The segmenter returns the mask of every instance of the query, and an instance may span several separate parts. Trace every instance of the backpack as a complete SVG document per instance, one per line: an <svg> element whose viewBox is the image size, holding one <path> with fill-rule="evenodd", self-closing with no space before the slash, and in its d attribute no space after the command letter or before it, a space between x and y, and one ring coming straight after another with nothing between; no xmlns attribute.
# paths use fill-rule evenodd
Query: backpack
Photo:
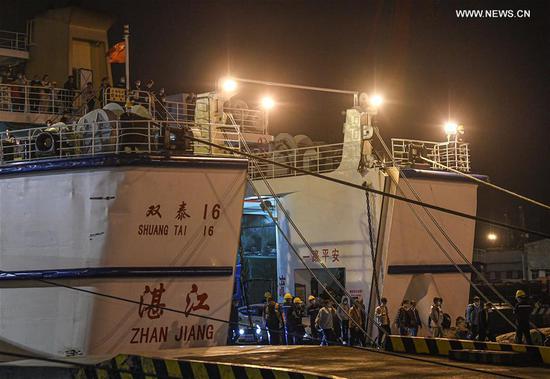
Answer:
<svg viewBox="0 0 550 379"><path fill-rule="evenodd" d="M444 312L442 322L441 324L442 328L447 329L449 329L451 326L451 318L449 314L445 313Z"/></svg>

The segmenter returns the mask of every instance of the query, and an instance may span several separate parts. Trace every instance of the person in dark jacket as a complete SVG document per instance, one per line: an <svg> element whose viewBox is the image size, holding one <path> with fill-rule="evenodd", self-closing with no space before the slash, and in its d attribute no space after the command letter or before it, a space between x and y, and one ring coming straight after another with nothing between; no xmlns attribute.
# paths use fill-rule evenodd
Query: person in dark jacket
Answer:
<svg viewBox="0 0 550 379"><path fill-rule="evenodd" d="M106 96L111 86L109 82L107 77L103 77L105 78L102 78L101 83L99 89L99 99L100 107L103 107L107 102Z"/></svg>
<svg viewBox="0 0 550 379"><path fill-rule="evenodd" d="M293 328L293 333L289 336L290 340L292 340L294 345L299 345L303 344L303 338L305 331L302 321L304 314L303 307L303 303L299 297L295 297L293 300L293 305L289 316L292 320Z"/></svg>
<svg viewBox="0 0 550 379"><path fill-rule="evenodd" d="M284 294L284 301L281 307L282 311L283 324L283 328L285 332L283 335L283 344L292 344L293 340L288 337L294 333L294 324L290 314L292 310L293 306L293 296L289 293Z"/></svg>
<svg viewBox="0 0 550 379"><path fill-rule="evenodd" d="M342 343L341 334L341 320L338 314L337 310L338 308L336 304L331 302L332 311L333 329L335 334L336 340L338 343Z"/></svg>
<svg viewBox="0 0 550 379"><path fill-rule="evenodd" d="M419 328L422 328L422 324L420 316L418 311L416 308L416 300L411 300L410 305L411 303L411 305L408 311L408 314L410 322L410 335L413 336L417 336Z"/></svg>
<svg viewBox="0 0 550 379"><path fill-rule="evenodd" d="M337 314L339 319L341 320L340 324L341 328L341 333L342 331L341 337L343 344L348 345L349 343L349 318L350 307L349 302L347 296L342 296L341 302L337 310Z"/></svg>
<svg viewBox="0 0 550 379"><path fill-rule="evenodd" d="M271 345L279 345L280 343L282 331L282 320L278 305L271 296L267 300L267 304L264 312L265 324L268 330L270 338L269 341Z"/></svg>
<svg viewBox="0 0 550 379"><path fill-rule="evenodd" d="M496 315L492 303L489 302L485 304L484 309L480 312L479 321L479 328L478 341L485 341L487 338L490 341L496 341L494 330L495 320Z"/></svg>
<svg viewBox="0 0 550 379"><path fill-rule="evenodd" d="M74 75L69 75L67 80L64 84L63 88L62 97L63 108L65 112L72 113L73 107L73 102L75 95L77 87L75 82Z"/></svg>
<svg viewBox="0 0 550 379"><path fill-rule="evenodd" d="M401 307L398 310L395 320L395 324L399 330L400 335L406 336L409 335L410 323L410 313L409 315L410 304L409 300L406 299L402 301Z"/></svg>
<svg viewBox="0 0 550 379"><path fill-rule="evenodd" d="M38 112L39 110L40 96L41 87L42 85L42 81L40 80L38 75L34 75L30 83L31 88L28 89L29 93L29 98L30 108L31 112Z"/></svg>
<svg viewBox="0 0 550 379"><path fill-rule="evenodd" d="M316 327L315 326L315 321L320 308L319 303L315 296L311 295L308 298L309 304L307 308L307 315L309 316L310 324L311 335L312 339L316 340L319 339L319 333Z"/></svg>
<svg viewBox="0 0 550 379"><path fill-rule="evenodd" d="M515 343L519 344L523 343L523 336L527 344L532 345L532 342L530 332L530 316L532 312L532 306L528 302L525 292L522 290L518 290L516 293L516 298L517 302L514 308L514 313L516 320L516 330Z"/></svg>
<svg viewBox="0 0 550 379"><path fill-rule="evenodd" d="M351 336L350 343L351 346L366 346L365 340L363 332L365 325L366 318L365 309L362 298L360 298L354 301L350 311L350 332Z"/></svg>
<svg viewBox="0 0 550 379"><path fill-rule="evenodd" d="M469 339L475 340L479 338L478 337L480 326L480 314L484 308L481 305L480 298L475 295L473 303L467 305L466 312L466 321L470 331Z"/></svg>

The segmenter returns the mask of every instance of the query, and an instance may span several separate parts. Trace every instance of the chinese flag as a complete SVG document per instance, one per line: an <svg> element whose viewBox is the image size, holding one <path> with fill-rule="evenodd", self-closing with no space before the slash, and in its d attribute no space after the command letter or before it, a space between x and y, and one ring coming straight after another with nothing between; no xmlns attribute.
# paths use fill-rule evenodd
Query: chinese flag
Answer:
<svg viewBox="0 0 550 379"><path fill-rule="evenodd" d="M125 63L126 59L126 49L125 42L123 41L116 44L112 47L111 47L107 53L108 62L111 63Z"/></svg>

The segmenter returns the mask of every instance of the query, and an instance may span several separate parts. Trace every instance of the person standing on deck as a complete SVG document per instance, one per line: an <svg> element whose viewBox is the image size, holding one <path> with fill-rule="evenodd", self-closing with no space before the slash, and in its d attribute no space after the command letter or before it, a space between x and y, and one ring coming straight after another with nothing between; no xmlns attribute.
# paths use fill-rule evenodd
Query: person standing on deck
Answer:
<svg viewBox="0 0 550 379"><path fill-rule="evenodd" d="M344 345L349 345L349 318L350 307L348 303L348 299L347 296L342 296L341 302L339 308L338 306L337 313L338 317L341 321L340 320L341 330L341 337Z"/></svg>
<svg viewBox="0 0 550 379"><path fill-rule="evenodd" d="M483 309L481 305L480 298L475 295L473 303L467 305L466 314L466 321L470 330L469 339L473 340L477 339L479 333L480 321L480 315Z"/></svg>
<svg viewBox="0 0 550 379"><path fill-rule="evenodd" d="M319 308L319 303L315 296L311 295L308 298L309 304L307 308L307 313L309 317L310 321L310 330L312 339L317 340L319 337L318 329L315 326L315 321L319 312L320 306Z"/></svg>
<svg viewBox="0 0 550 379"><path fill-rule="evenodd" d="M333 315L334 311L329 301L330 300L324 300L323 306L320 310L315 321L315 326L322 330L323 335L321 343L321 346L327 346L336 343L336 336L333 329Z"/></svg>
<svg viewBox="0 0 550 379"><path fill-rule="evenodd" d="M272 297L268 297L266 307L264 312L264 316L265 324L268 330L269 334L269 341L271 345L279 345L281 340L281 334L283 333L282 324L282 318L280 313L278 309L278 304L274 301Z"/></svg>
<svg viewBox="0 0 550 379"><path fill-rule="evenodd" d="M366 315L364 306L362 298L360 298L354 302L350 310L350 332L351 336L350 343L351 346L366 346L365 339L363 334L363 330L365 326Z"/></svg>
<svg viewBox="0 0 550 379"><path fill-rule="evenodd" d="M293 296L289 293L284 294L284 301L281 308L282 308L283 327L284 331L283 338L283 344L292 344L293 340L289 338L291 333L293 333L293 324L291 319L290 321L290 314L292 310L293 306Z"/></svg>
<svg viewBox="0 0 550 379"><path fill-rule="evenodd" d="M528 302L526 294L523 290L518 290L516 293L516 298L517 302L514 308L514 313L516 320L516 330L515 343L519 344L523 344L523 337L525 337L525 342L530 345L532 345L532 341L530 333L530 316L532 312L532 306Z"/></svg>
<svg viewBox="0 0 550 379"><path fill-rule="evenodd" d="M383 297L380 305L376 307L375 312L375 319L381 330L378 331L378 335L377 342L379 346L382 346L382 343L385 342L384 335L384 330L388 337L391 333L391 328L390 323L389 312L387 306L387 298Z"/></svg>
<svg viewBox="0 0 550 379"><path fill-rule="evenodd" d="M490 341L496 341L494 330L495 320L495 312L492 303L489 302L485 304L484 309L480 313L479 326L479 330L478 341L484 341L487 339Z"/></svg>
<svg viewBox="0 0 550 379"><path fill-rule="evenodd" d="M434 338L438 338L442 337L442 328L443 314L441 308L441 298L437 297L434 297L432 305L430 309L430 318L432 331L432 335Z"/></svg>
<svg viewBox="0 0 550 379"><path fill-rule="evenodd" d="M411 300L411 305L408 311L409 315L410 323L410 335L413 336L417 336L419 328L422 328L422 323L419 314L418 310L416 308L416 300Z"/></svg>

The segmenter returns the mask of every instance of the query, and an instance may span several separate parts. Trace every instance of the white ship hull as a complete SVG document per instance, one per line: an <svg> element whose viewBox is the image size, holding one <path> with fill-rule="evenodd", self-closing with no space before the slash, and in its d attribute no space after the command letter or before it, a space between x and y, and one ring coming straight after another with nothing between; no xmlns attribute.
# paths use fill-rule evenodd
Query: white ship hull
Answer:
<svg viewBox="0 0 550 379"><path fill-rule="evenodd" d="M2 272L0 283L0 337L4 343L35 353L59 356L113 355L118 353L151 352L166 349L226 344L227 324L220 321L229 319L246 172L246 161L222 159L139 160L135 156L122 163L116 156L65 161L62 168L42 161L38 166L22 165L23 174L11 167L16 176L4 171L0 177L0 265Z"/></svg>

